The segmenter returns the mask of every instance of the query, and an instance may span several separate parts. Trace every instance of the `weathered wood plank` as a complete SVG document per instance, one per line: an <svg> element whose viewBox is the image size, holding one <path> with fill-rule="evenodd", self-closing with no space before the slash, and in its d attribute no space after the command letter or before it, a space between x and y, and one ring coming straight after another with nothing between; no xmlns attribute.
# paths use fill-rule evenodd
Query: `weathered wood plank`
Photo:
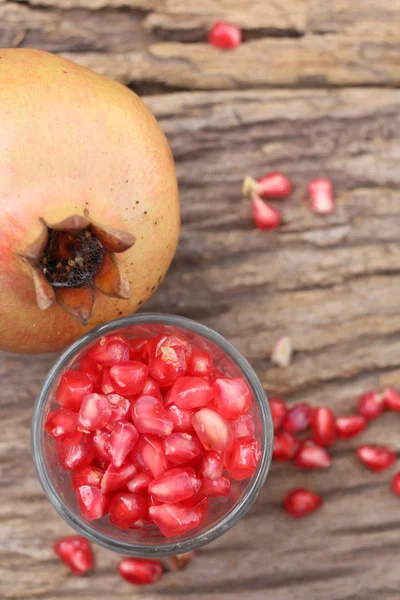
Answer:
<svg viewBox="0 0 400 600"><path fill-rule="evenodd" d="M188 315L217 329L234 342L254 365L267 391L283 394L292 402L302 400L330 405L338 413L350 412L359 393L373 387L400 385L400 321L399 314L400 256L398 233L400 228L399 161L400 90L348 90L248 91L175 94L145 98L168 135L175 155L182 197L183 221L181 244L174 264L163 285L145 309ZM373 475L361 469L354 456L355 445L364 441L390 444L400 452L397 421L387 414L356 440L336 445L333 451L334 467L326 473L310 474L275 464L253 511L227 535L202 551L185 573L168 573L156 587L137 591L120 580L114 571L118 558L103 550L97 552L99 567L92 578L71 577L49 551L54 538L68 531L42 495L29 454L29 428L33 399L54 357L20 357L2 354L0 362L0 415L2 427L0 446L0 597L22 600L98 599L120 598L234 600L244 597L254 600L372 600L398 598L398 499L388 492L388 474ZM281 203L285 225L276 233L255 231L240 192L242 177L248 172L256 176L276 167L290 174L295 188L291 199ZM295 523L283 514L279 504L285 492L298 485L309 486L324 493L325 507L311 518ZM325 173L333 178L339 209L331 217L319 218L312 214L305 199L305 181ZM290 333L294 343L294 360L288 369L276 369L268 359L272 345L281 333Z"/></svg>

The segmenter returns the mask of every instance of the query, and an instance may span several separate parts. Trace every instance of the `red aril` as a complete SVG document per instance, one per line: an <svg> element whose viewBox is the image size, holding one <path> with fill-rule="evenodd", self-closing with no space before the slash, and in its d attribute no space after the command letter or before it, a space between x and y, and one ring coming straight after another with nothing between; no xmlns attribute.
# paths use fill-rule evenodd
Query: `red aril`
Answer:
<svg viewBox="0 0 400 600"><path fill-rule="evenodd" d="M72 536L61 539L52 546L54 552L71 571L74 575L83 575L94 567L94 561L90 543L84 538L80 536Z"/></svg>
<svg viewBox="0 0 400 600"><path fill-rule="evenodd" d="M92 392L93 388L93 383L86 373L71 370L64 373L61 378L56 394L56 400L63 408L78 412L81 406L84 397Z"/></svg>
<svg viewBox="0 0 400 600"><path fill-rule="evenodd" d="M110 367L118 363L128 361L130 357L130 351L128 343L122 335L111 335L106 337L103 337L89 350L88 355L93 361L106 367Z"/></svg>
<svg viewBox="0 0 400 600"><path fill-rule="evenodd" d="M214 402L220 415L227 419L233 420L248 412L250 408L252 400L252 394L246 382L241 378L224 379L215 380L212 387L214 398Z"/></svg>
<svg viewBox="0 0 400 600"><path fill-rule="evenodd" d="M109 514L110 522L117 527L123 529L128 529L137 521L146 517L147 511L147 503L145 497L139 494L122 492L114 495L109 508Z"/></svg>
<svg viewBox="0 0 400 600"><path fill-rule="evenodd" d="M323 504L323 500L321 496L305 488L298 488L291 491L286 497L284 501L284 508L287 513L296 518L300 518L304 517L320 508Z"/></svg>
<svg viewBox="0 0 400 600"><path fill-rule="evenodd" d="M193 416L192 421L194 429L202 444L206 450L213 450L221 453L231 445L233 436L229 423L219 414L215 411L208 408L202 408Z"/></svg>
<svg viewBox="0 0 400 600"><path fill-rule="evenodd" d="M278 171L274 171L257 180L256 192L261 196L265 196L275 198L282 198L288 196L292 190L291 182L287 176Z"/></svg>
<svg viewBox="0 0 400 600"><path fill-rule="evenodd" d="M95 451L91 437L83 433L78 441L68 446L57 444L56 449L57 449L58 459L62 467L67 470L73 470L88 465L93 459L95 455Z"/></svg>
<svg viewBox="0 0 400 600"><path fill-rule="evenodd" d="M213 46L219 49L232 49L238 46L242 41L243 34L241 29L235 25L222 21L218 21L213 26L209 32L208 37L208 42Z"/></svg>
<svg viewBox="0 0 400 600"><path fill-rule="evenodd" d="M127 462L125 464L118 468L113 465L109 465L104 474L101 484L101 490L104 494L117 489L122 488L136 475L137 471L136 467L133 463Z"/></svg>
<svg viewBox="0 0 400 600"><path fill-rule="evenodd" d="M217 379L229 379L229 377L222 372L222 371L218 369L214 369L210 374L209 376L209 380L212 385Z"/></svg>
<svg viewBox="0 0 400 600"><path fill-rule="evenodd" d="M146 585L156 583L161 577L163 573L163 565L158 561L149 559L123 558L118 565L118 572L125 581L134 585Z"/></svg>
<svg viewBox="0 0 400 600"><path fill-rule="evenodd" d="M187 366L185 350L181 347L177 346L178 347L171 347L161 348L161 355L157 357L149 363L149 373L153 379L157 381L161 388L168 388L181 377L185 375L187 370Z"/></svg>
<svg viewBox="0 0 400 600"><path fill-rule="evenodd" d="M107 500L105 496L97 486L89 485L84 485L77 488L76 493L80 510L84 518L90 521L101 518L106 513Z"/></svg>
<svg viewBox="0 0 400 600"><path fill-rule="evenodd" d="M165 339L159 341L156 348L156 356L162 356L165 350L169 348L179 349L183 350L187 359L189 359L191 355L192 351L192 347L189 341L185 335L179 332L175 332L165 337Z"/></svg>
<svg viewBox="0 0 400 600"><path fill-rule="evenodd" d="M96 458L108 465L111 461L111 457L107 449L108 444L110 436L106 431L97 431L92 434L92 439Z"/></svg>
<svg viewBox="0 0 400 600"><path fill-rule="evenodd" d="M190 410L185 410L178 407L174 404L167 404L167 398L164 403L167 407L167 413L173 424L173 432L180 432L189 433L193 432L192 418L196 411Z"/></svg>
<svg viewBox="0 0 400 600"><path fill-rule="evenodd" d="M311 414L311 421L310 423L314 441L321 446L329 446L335 444L337 438L336 427L336 418L332 411L328 408L322 407L314 408Z"/></svg>
<svg viewBox="0 0 400 600"><path fill-rule="evenodd" d="M152 396L141 396L133 403L132 410L132 420L139 433L159 435L164 437L170 435L173 429L173 423L162 403Z"/></svg>
<svg viewBox="0 0 400 600"><path fill-rule="evenodd" d="M335 205L333 193L332 182L326 178L319 178L310 182L307 187L310 199L311 208L316 214L323 215L331 214L335 209Z"/></svg>
<svg viewBox="0 0 400 600"><path fill-rule="evenodd" d="M117 422L112 431L106 448L111 458L112 463L117 467L121 467L129 453L130 453L139 439L139 435L134 425L129 422Z"/></svg>
<svg viewBox="0 0 400 600"><path fill-rule="evenodd" d="M76 470L72 473L71 478L71 486L73 490L85 485L89 485L101 488L102 479L104 475L104 471L101 469L93 465L87 465Z"/></svg>
<svg viewBox="0 0 400 600"><path fill-rule="evenodd" d="M93 393L85 396L82 403L78 416L78 425L80 430L83 431L88 432L101 429L108 423L111 417L111 407L109 401L106 396L102 394Z"/></svg>
<svg viewBox="0 0 400 600"><path fill-rule="evenodd" d="M203 451L203 448L199 440L196 436L186 433L175 432L164 439L164 452L167 459L172 465L183 465L191 462L200 457Z"/></svg>
<svg viewBox="0 0 400 600"><path fill-rule="evenodd" d="M291 434L285 431L280 431L275 435L274 440L272 456L273 460L280 461L289 461L294 458L298 451L300 446L299 441Z"/></svg>
<svg viewBox="0 0 400 600"><path fill-rule="evenodd" d="M311 408L308 403L301 403L296 405L289 410L283 422L283 428L289 433L298 433L304 431L308 428L310 424L311 412Z"/></svg>
<svg viewBox="0 0 400 600"><path fill-rule="evenodd" d="M391 486L391 488L394 494L397 494L395 495L400 496L400 472L397 472L392 479Z"/></svg>
<svg viewBox="0 0 400 600"><path fill-rule="evenodd" d="M391 449L383 446L371 445L364 445L357 448L356 453L361 462L370 470L374 472L380 472L387 469L393 465L397 458L395 452Z"/></svg>
<svg viewBox="0 0 400 600"><path fill-rule="evenodd" d="M261 456L261 452L258 441L253 438L241 438L235 440L231 449L225 453L224 460L225 467L232 478L236 480L241 480L246 479L252 476L256 470Z"/></svg>
<svg viewBox="0 0 400 600"><path fill-rule="evenodd" d="M210 403L213 397L213 391L210 384L204 379L196 377L182 377L175 382L171 390L171 394L168 400L180 408L186 410L190 410L203 407Z"/></svg>
<svg viewBox="0 0 400 600"><path fill-rule="evenodd" d="M338 417L336 420L336 428L337 434L340 438L344 439L348 439L356 436L360 434L367 426L367 420L361 415L350 415L348 416Z"/></svg>
<svg viewBox="0 0 400 600"><path fill-rule="evenodd" d="M203 478L200 490L200 494L203 494L208 497L223 497L228 496L231 488L231 481L227 476L223 475L217 479L213 479Z"/></svg>
<svg viewBox="0 0 400 600"><path fill-rule="evenodd" d="M357 408L358 413L363 416L368 420L372 420L378 418L383 412L385 408L385 402L384 395L378 393L374 391L371 391L362 395L361 395L358 401Z"/></svg>
<svg viewBox="0 0 400 600"><path fill-rule="evenodd" d="M122 423L129 421L130 416L131 405L128 399L123 397L118 394L110 394L106 397L109 401L111 409L111 416L109 421L105 428L106 432L111 432L118 421Z"/></svg>
<svg viewBox="0 0 400 600"><path fill-rule="evenodd" d="M321 469L330 467L332 462L330 457L326 449L316 445L310 441L306 441L300 448L295 458L294 463L297 467L308 469Z"/></svg>
<svg viewBox="0 0 400 600"><path fill-rule="evenodd" d="M162 533L167 537L174 537L179 536L197 527L201 522L201 518L199 512L196 507L192 507L181 504L170 503L149 507L149 514L151 519L159 528Z"/></svg>
<svg viewBox="0 0 400 600"><path fill-rule="evenodd" d="M233 434L235 438L248 437L254 437L255 431L255 424L252 415L248 413L240 416L235 420L231 422L231 426Z"/></svg>
<svg viewBox="0 0 400 600"><path fill-rule="evenodd" d="M197 477L193 469L189 468L184 469L178 468L174 468L165 472L160 476L156 478L149 484L148 489L149 493L155 501L165 503L174 503L187 499L196 494L199 490L201 482Z"/></svg>
<svg viewBox="0 0 400 600"><path fill-rule="evenodd" d="M181 502L180 505L191 508L195 510L199 518L199 525L205 522L207 518L208 514L208 506L209 502L207 497L199 493L196 494L196 495L188 499Z"/></svg>
<svg viewBox="0 0 400 600"><path fill-rule="evenodd" d="M45 424L45 431L54 439L66 445L77 442L80 438L82 434L81 432L77 431L78 420L77 413L67 409L61 409L49 412Z"/></svg>
<svg viewBox="0 0 400 600"><path fill-rule="evenodd" d="M273 423L274 431L275 432L279 431L288 412L285 402L281 398L275 397L269 400L270 409Z"/></svg>
<svg viewBox="0 0 400 600"><path fill-rule="evenodd" d="M223 458L223 454L213 451L209 451L204 454L200 468L200 473L204 478L213 479L217 479L221 477L223 473L224 467Z"/></svg>
<svg viewBox="0 0 400 600"><path fill-rule="evenodd" d="M147 340L143 351L143 355L146 361L149 362L155 359L158 346L167 340L168 336L167 334L159 334Z"/></svg>
<svg viewBox="0 0 400 600"><path fill-rule="evenodd" d="M94 391L99 391L98 389L101 385L103 374L104 367L100 365L91 360L89 356L85 354L85 356L81 358L79 365L79 371L87 376L92 383ZM83 395L89 393L93 390L91 389ZM71 372L76 372L74 371L68 371Z"/></svg>
<svg viewBox="0 0 400 600"><path fill-rule="evenodd" d="M386 388L384 391L384 400L386 408L393 411L400 411L400 393L396 390L393 388Z"/></svg>
<svg viewBox="0 0 400 600"><path fill-rule="evenodd" d="M256 227L262 230L272 230L278 228L281 223L281 215L278 209L268 204L255 193L252 193L252 215Z"/></svg>
<svg viewBox="0 0 400 600"><path fill-rule="evenodd" d="M142 338L137 338L129 340L130 358L133 361L138 360L142 362L146 362L145 355L145 351L148 339Z"/></svg>
<svg viewBox="0 0 400 600"><path fill-rule="evenodd" d="M110 370L110 377L116 392L124 396L139 394L143 389L148 376L148 370L146 365L138 361L128 361L112 366Z"/></svg>
<svg viewBox="0 0 400 600"><path fill-rule="evenodd" d="M204 350L194 348L188 362L188 375L202 377L207 376L211 374L213 370L213 359L210 353Z"/></svg>
<svg viewBox="0 0 400 600"><path fill-rule="evenodd" d="M148 485L154 478L148 473L144 472L138 472L127 484L127 488L129 492L134 493L143 491L147 493Z"/></svg>
<svg viewBox="0 0 400 600"><path fill-rule="evenodd" d="M163 401L163 397L158 384L154 379L150 378L148 378L146 382L142 391L141 395L148 396L152 396L162 402Z"/></svg>
<svg viewBox="0 0 400 600"><path fill-rule="evenodd" d="M177 571L184 570L193 559L196 553L195 551L191 551L173 556L171 556L171 567L173 571Z"/></svg>
<svg viewBox="0 0 400 600"><path fill-rule="evenodd" d="M101 386L101 392L106 395L110 395L115 393L115 392L110 376L109 371L110 370L106 368L103 370L103 374Z"/></svg>
<svg viewBox="0 0 400 600"><path fill-rule="evenodd" d="M155 477L160 476L168 467L168 463L164 453L162 440L156 436L152 435L142 435L132 452L132 460L139 469L148 471Z"/></svg>

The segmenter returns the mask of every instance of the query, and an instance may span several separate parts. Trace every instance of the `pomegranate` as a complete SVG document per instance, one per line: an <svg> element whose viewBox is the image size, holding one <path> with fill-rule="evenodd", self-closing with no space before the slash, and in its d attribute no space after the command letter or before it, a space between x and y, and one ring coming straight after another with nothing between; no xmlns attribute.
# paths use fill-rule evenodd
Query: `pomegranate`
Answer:
<svg viewBox="0 0 400 600"><path fill-rule="evenodd" d="M90 328L120 315L133 313L149 298L161 281L173 257L179 234L179 203L173 159L166 139L151 113L136 95L126 87L60 57L41 51L26 49L1 49L0 90L0 198L0 221L2 225L0 248L0 275L2 283L0 291L0 346L5 350L31 353L60 350Z"/></svg>
<svg viewBox="0 0 400 600"><path fill-rule="evenodd" d="M80 536L69 536L61 539L54 544L53 549L54 553L69 567L73 574L82 575L93 568L94 562L90 544L86 539Z"/></svg>

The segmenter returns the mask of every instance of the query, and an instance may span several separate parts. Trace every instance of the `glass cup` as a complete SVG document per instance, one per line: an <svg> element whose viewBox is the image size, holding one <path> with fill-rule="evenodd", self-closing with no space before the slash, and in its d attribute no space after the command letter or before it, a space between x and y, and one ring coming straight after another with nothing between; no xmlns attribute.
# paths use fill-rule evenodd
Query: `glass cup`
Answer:
<svg viewBox="0 0 400 600"><path fill-rule="evenodd" d="M34 407L32 426L32 446L34 462L42 486L51 503L62 518L80 534L95 543L114 551L132 556L151 557L174 555L194 550L216 539L237 523L250 508L264 483L270 465L273 441L273 427L268 403L262 386L251 366L233 345L217 332L192 320L177 316L161 314L141 314L120 318L95 328L78 339L61 355L47 376ZM225 498L210 498L208 520L196 529L179 537L165 538L155 526L142 529L121 530L110 523L107 516L95 521L87 521L81 514L73 491L70 485L70 471L65 471L58 462L54 442L43 428L49 411L60 408L54 397L61 377L66 370L76 367L84 354L101 336L118 332L129 338L150 338L160 333L181 332L196 346L209 351L213 356L215 367L231 377L244 377L253 395L252 414L256 426L255 435L259 442L261 450L261 457L256 471L250 479L242 481L233 480L229 496Z"/></svg>

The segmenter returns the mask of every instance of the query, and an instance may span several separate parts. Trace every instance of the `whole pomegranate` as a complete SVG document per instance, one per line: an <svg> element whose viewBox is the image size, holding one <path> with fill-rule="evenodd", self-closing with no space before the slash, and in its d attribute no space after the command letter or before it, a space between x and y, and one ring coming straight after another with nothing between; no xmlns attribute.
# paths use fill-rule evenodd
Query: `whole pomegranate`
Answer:
<svg viewBox="0 0 400 600"><path fill-rule="evenodd" d="M179 233L179 202L173 158L166 139L154 117L139 98L126 87L59 57L42 51L19 49L0 49L0 348L19 352L42 352L62 349L89 328L116 317L134 312L149 298L164 277L175 252Z"/></svg>

